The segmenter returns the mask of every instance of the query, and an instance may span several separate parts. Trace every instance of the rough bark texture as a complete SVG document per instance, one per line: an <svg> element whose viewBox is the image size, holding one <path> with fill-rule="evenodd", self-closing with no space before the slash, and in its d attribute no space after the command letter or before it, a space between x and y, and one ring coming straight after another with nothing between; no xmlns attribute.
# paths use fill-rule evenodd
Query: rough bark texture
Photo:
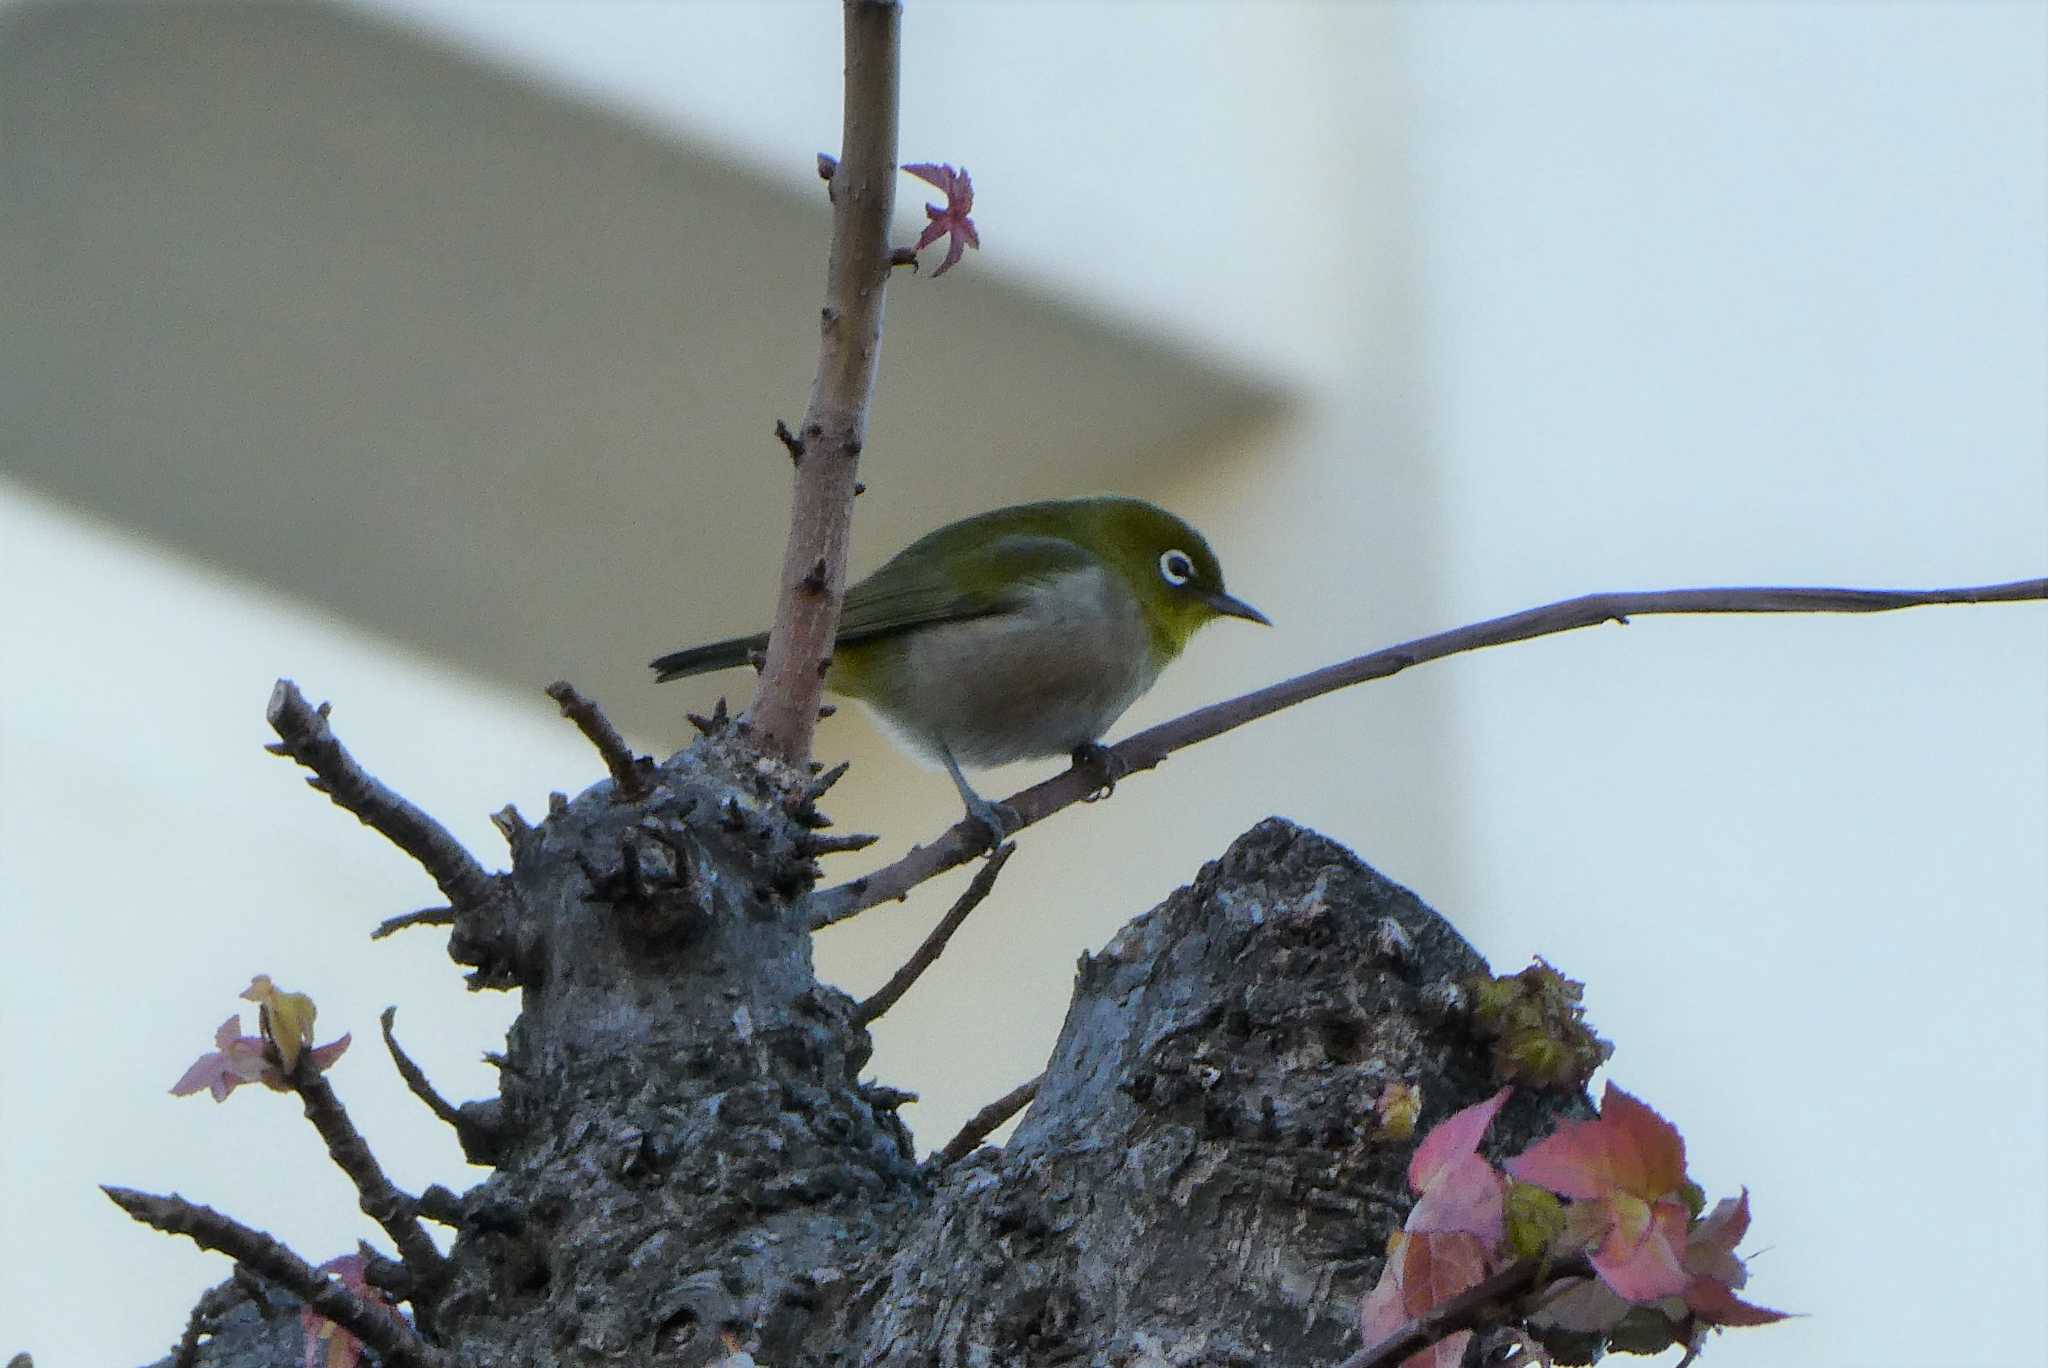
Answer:
<svg viewBox="0 0 2048 1368"><path fill-rule="evenodd" d="M1442 985L1484 967L1470 946L1421 902L1327 840L1276 819L1259 824L1185 887L1080 964L1072 1006L1038 1097L1011 1141L941 1169L919 1165L890 1090L860 1080L871 1049L848 996L814 979L808 934L809 830L819 821L798 779L720 733L663 764L652 792L627 802L602 782L515 839L514 867L495 898L457 920L450 948L486 985L517 985L524 999L504 1060L501 1097L465 1107L470 1150L497 1170L464 1197L447 1282L413 1311L425 1334L468 1365L704 1364L725 1355L728 1335L767 1365L1316 1364L1356 1348L1355 1307L1409 1202L1402 1175L1412 1146L1376 1135L1371 1102L1395 1078L1423 1084L1426 1125L1494 1091L1485 1047L1471 1039ZM1496 1125L1488 1149L1510 1154L1581 1101L1520 1096ZM199 1348L202 1365L276 1363L275 1331L253 1339L243 1314Z"/></svg>

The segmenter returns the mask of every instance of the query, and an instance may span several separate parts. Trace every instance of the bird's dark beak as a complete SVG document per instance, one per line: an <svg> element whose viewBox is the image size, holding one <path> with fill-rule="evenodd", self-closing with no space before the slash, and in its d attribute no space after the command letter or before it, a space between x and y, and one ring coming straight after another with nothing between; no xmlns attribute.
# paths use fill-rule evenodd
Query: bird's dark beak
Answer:
<svg viewBox="0 0 2048 1368"><path fill-rule="evenodd" d="M1271 621L1261 612L1247 603L1221 591L1203 595L1204 599L1218 614L1236 617L1271 627Z"/></svg>

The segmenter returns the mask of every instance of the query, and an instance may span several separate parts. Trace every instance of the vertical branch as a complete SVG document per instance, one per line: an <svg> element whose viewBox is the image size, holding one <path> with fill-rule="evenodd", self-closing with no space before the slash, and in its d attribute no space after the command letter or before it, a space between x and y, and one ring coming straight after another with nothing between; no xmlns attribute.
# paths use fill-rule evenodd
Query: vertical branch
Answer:
<svg viewBox="0 0 2048 1368"><path fill-rule="evenodd" d="M900 6L892 0L844 0L845 65L842 152L830 180L834 224L816 378L802 426L788 538L774 622L750 720L756 742L765 752L799 765L809 760L822 688L822 674L836 633L844 587L854 486L880 350L897 150Z"/></svg>

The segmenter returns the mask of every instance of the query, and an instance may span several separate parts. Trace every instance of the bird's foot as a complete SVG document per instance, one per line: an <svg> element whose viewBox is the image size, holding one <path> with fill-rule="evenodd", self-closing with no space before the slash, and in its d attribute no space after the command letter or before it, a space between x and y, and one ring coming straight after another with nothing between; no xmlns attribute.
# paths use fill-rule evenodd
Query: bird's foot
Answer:
<svg viewBox="0 0 2048 1368"><path fill-rule="evenodd" d="M989 833L987 849L992 854L1020 824L1016 813L1006 805L975 795L966 798L967 816L984 827Z"/></svg>
<svg viewBox="0 0 2048 1368"><path fill-rule="evenodd" d="M1094 802L1111 797L1118 781L1130 773L1130 766L1109 747L1091 741L1076 747L1071 754L1073 768L1093 771L1100 781L1099 787L1090 793L1084 801Z"/></svg>

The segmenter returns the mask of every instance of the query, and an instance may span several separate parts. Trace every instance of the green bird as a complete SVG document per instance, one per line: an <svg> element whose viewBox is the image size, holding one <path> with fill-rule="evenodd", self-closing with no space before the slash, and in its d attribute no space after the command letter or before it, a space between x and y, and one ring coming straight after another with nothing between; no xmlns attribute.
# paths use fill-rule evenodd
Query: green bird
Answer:
<svg viewBox="0 0 2048 1368"><path fill-rule="evenodd" d="M1099 740L1205 623L1226 616L1271 625L1261 612L1226 592L1218 560L1201 534L1181 519L1146 500L1099 495L998 508L942 527L917 540L847 592L824 685L834 693L864 702L912 748L942 763L971 814L1000 842L1007 825L1002 811L974 791L961 769L1067 753L1078 764L1103 763ZM662 682L741 664L765 649L764 632L678 651L651 662Z"/></svg>

